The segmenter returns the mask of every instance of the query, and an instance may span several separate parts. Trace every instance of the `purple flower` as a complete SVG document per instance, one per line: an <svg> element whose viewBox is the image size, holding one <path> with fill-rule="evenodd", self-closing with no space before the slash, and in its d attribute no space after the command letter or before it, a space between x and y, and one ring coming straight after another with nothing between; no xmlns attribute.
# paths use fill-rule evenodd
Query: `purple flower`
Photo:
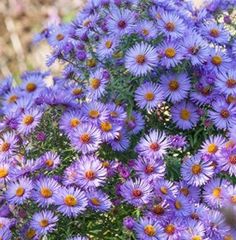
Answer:
<svg viewBox="0 0 236 240"><path fill-rule="evenodd" d="M133 229L135 224L135 220L131 217L125 217L123 220L123 225L124 225L126 229L131 230Z"/></svg>
<svg viewBox="0 0 236 240"><path fill-rule="evenodd" d="M16 136L11 132L8 132L3 134L0 140L0 159L5 160L9 159L14 153L17 149L18 145L18 140Z"/></svg>
<svg viewBox="0 0 236 240"><path fill-rule="evenodd" d="M236 176L236 146L235 146L231 148L222 148L220 157L218 161L223 171L227 171L228 172L230 176Z"/></svg>
<svg viewBox="0 0 236 240"><path fill-rule="evenodd" d="M53 169L57 168L60 163L61 162L60 157L57 153L53 152L49 151L51 152L47 152L40 157L38 161L45 167L48 169L52 170Z"/></svg>
<svg viewBox="0 0 236 240"><path fill-rule="evenodd" d="M216 86L219 92L226 95L226 96L231 95L236 95L236 71L232 70L227 70L229 71L224 71L218 74L217 77Z"/></svg>
<svg viewBox="0 0 236 240"><path fill-rule="evenodd" d="M128 70L129 72L135 76L141 76L145 75L149 72L157 65L157 61L158 61L156 52L155 48L150 45L146 43L142 42L142 43L134 45L133 47L126 52L125 59L125 66Z"/></svg>
<svg viewBox="0 0 236 240"><path fill-rule="evenodd" d="M142 205L145 204L149 203L153 195L152 192L152 188L148 181L136 178L134 181L131 179L127 180L124 184L121 185L120 189L120 193L126 202L137 207Z"/></svg>

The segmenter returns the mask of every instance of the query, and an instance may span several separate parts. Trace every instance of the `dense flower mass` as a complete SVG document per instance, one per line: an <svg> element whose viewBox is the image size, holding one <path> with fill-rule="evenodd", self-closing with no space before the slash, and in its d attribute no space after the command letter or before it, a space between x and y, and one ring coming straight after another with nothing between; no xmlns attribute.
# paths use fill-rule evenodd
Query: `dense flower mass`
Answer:
<svg viewBox="0 0 236 240"><path fill-rule="evenodd" d="M60 75L53 78L53 84L49 86L47 82L50 72L31 71L21 75L21 84L17 85L12 77L2 80L0 87L1 102L0 121L0 240L20 239L24 240L55 239L80 240L95 239L186 240L229 240L236 239L236 101L236 50L235 25L232 21L236 4L236 0L220 0L208 2L203 8L195 9L189 2L180 0L91 0L84 9L71 23L49 26L35 38L47 41L53 50L47 61L48 67L58 60L65 65Z"/></svg>

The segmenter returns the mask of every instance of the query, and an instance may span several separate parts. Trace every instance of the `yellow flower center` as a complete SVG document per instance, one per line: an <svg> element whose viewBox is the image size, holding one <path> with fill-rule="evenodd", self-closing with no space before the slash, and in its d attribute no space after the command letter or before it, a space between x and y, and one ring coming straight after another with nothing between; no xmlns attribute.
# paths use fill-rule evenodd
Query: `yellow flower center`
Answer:
<svg viewBox="0 0 236 240"><path fill-rule="evenodd" d="M149 30L147 29L142 29L142 34L145 36L149 35Z"/></svg>
<svg viewBox="0 0 236 240"><path fill-rule="evenodd" d="M98 118L99 114L100 115L98 111L96 110L90 110L89 115L90 117L96 119L94 118Z"/></svg>
<svg viewBox="0 0 236 240"><path fill-rule="evenodd" d="M221 56L215 55L217 56L213 56L211 60L212 64L213 64L217 66L221 65L222 61L222 60Z"/></svg>
<svg viewBox="0 0 236 240"><path fill-rule="evenodd" d="M18 97L19 96L13 95L9 97L8 100L9 103L15 103L17 101Z"/></svg>
<svg viewBox="0 0 236 240"><path fill-rule="evenodd" d="M88 133L85 133L81 135L80 138L81 142L84 143L88 143L89 142L91 137L90 136Z"/></svg>
<svg viewBox="0 0 236 240"><path fill-rule="evenodd" d="M4 142L3 142L0 147L0 151L3 152L7 152L10 148L10 143Z"/></svg>
<svg viewBox="0 0 236 240"><path fill-rule="evenodd" d="M100 204L101 204L99 199L97 198L91 198L91 203L96 206L100 206Z"/></svg>
<svg viewBox="0 0 236 240"><path fill-rule="evenodd" d="M192 172L195 176L196 175L200 174L202 170L201 165L197 164L194 164L192 167Z"/></svg>
<svg viewBox="0 0 236 240"><path fill-rule="evenodd" d="M28 231L26 233L27 240L28 239L33 239L35 237L36 233L37 232L33 229L32 228L28 229Z"/></svg>
<svg viewBox="0 0 236 240"><path fill-rule="evenodd" d="M4 177L8 176L8 169L4 168L0 168L0 178L6 178Z"/></svg>
<svg viewBox="0 0 236 240"><path fill-rule="evenodd" d="M209 144L209 145L207 149L208 153L215 154L218 150L218 146L216 144L213 143Z"/></svg>
<svg viewBox="0 0 236 240"><path fill-rule="evenodd" d="M59 41L62 41L64 39L64 35L60 33L56 35L56 39Z"/></svg>
<svg viewBox="0 0 236 240"><path fill-rule="evenodd" d="M95 175L94 171L90 170L89 170L85 172L85 177L89 180L93 180L95 176Z"/></svg>
<svg viewBox="0 0 236 240"><path fill-rule="evenodd" d="M102 161L102 165L104 168L108 168L110 166L109 161L104 161L103 163Z"/></svg>
<svg viewBox="0 0 236 240"><path fill-rule="evenodd" d="M34 119L35 118L31 115L28 115L23 118L23 123L28 126L33 123Z"/></svg>
<svg viewBox="0 0 236 240"><path fill-rule="evenodd" d="M161 193L166 195L168 193L168 189L164 186L163 185L160 189Z"/></svg>
<svg viewBox="0 0 236 240"><path fill-rule="evenodd" d="M202 237L198 235L194 235L196 236L193 236L191 240L202 240Z"/></svg>
<svg viewBox="0 0 236 240"><path fill-rule="evenodd" d="M180 115L181 119L186 120L186 121L190 119L191 114L190 113L187 109L182 109L180 113Z"/></svg>
<svg viewBox="0 0 236 240"><path fill-rule="evenodd" d="M96 60L94 59L88 59L86 63L88 67L95 67L96 65Z"/></svg>
<svg viewBox="0 0 236 240"><path fill-rule="evenodd" d="M52 192L49 188L43 187L45 188L41 188L40 192L43 197L46 198L50 198L52 196Z"/></svg>
<svg viewBox="0 0 236 240"><path fill-rule="evenodd" d="M171 80L169 83L169 88L171 91L175 91L179 89L179 84L177 80Z"/></svg>
<svg viewBox="0 0 236 240"><path fill-rule="evenodd" d="M107 49L110 49L111 48L113 43L111 43L113 42L109 40L107 41L106 41L105 45Z"/></svg>
<svg viewBox="0 0 236 240"><path fill-rule="evenodd" d="M210 35L215 38L219 37L220 33L219 33L218 29L211 29L210 31Z"/></svg>
<svg viewBox="0 0 236 240"><path fill-rule="evenodd" d="M75 128L76 127L80 124L80 120L77 118L72 118L70 121L70 123L71 127Z"/></svg>
<svg viewBox="0 0 236 240"><path fill-rule="evenodd" d="M15 195L19 197L23 196L25 192L25 189L22 187L18 187L16 190Z"/></svg>
<svg viewBox="0 0 236 240"><path fill-rule="evenodd" d="M222 118L226 119L227 118L231 115L230 114L228 110L226 109L222 109L224 110L221 110L220 114Z"/></svg>
<svg viewBox="0 0 236 240"><path fill-rule="evenodd" d="M175 229L176 229L174 225L172 224L168 224L165 228L165 232L169 235L173 235L175 233Z"/></svg>
<svg viewBox="0 0 236 240"><path fill-rule="evenodd" d="M212 194L215 198L220 198L221 194L221 188L219 187L217 187L213 189Z"/></svg>
<svg viewBox="0 0 236 240"><path fill-rule="evenodd" d="M46 219L42 219L40 222L40 226L44 228L48 226L49 225L49 221Z"/></svg>
<svg viewBox="0 0 236 240"><path fill-rule="evenodd" d="M173 48L167 48L165 51L165 56L168 58L172 58L176 56L176 50Z"/></svg>
<svg viewBox="0 0 236 240"><path fill-rule="evenodd" d="M167 22L169 23L166 23L165 27L167 31L172 32L175 30L175 24L171 22Z"/></svg>
<svg viewBox="0 0 236 240"><path fill-rule="evenodd" d="M176 200L174 206L175 204L175 208L179 210L180 209L182 208L182 205L180 201Z"/></svg>
<svg viewBox="0 0 236 240"><path fill-rule="evenodd" d="M141 65L142 64L144 64L146 59L145 56L146 55L139 54L141 55L137 55L136 58L136 62Z"/></svg>
<svg viewBox="0 0 236 240"><path fill-rule="evenodd" d="M92 78L90 82L90 86L94 89L98 89L101 83L101 81L100 80L96 78Z"/></svg>
<svg viewBox="0 0 236 240"><path fill-rule="evenodd" d="M48 167L52 167L54 165L54 161L51 159L47 159L45 162L45 163Z"/></svg>
<svg viewBox="0 0 236 240"><path fill-rule="evenodd" d="M75 196L69 194L64 198L64 202L67 206L74 207L77 203L77 198L76 200Z"/></svg>
<svg viewBox="0 0 236 240"><path fill-rule="evenodd" d="M77 88L73 89L73 92L71 92L75 95L80 95L83 91L83 89L81 88Z"/></svg>
<svg viewBox="0 0 236 240"><path fill-rule="evenodd" d="M155 236L156 232L156 228L155 230L154 226L150 225L146 225L148 226L145 226L144 231L146 235L151 236Z"/></svg>
<svg viewBox="0 0 236 240"><path fill-rule="evenodd" d="M26 90L29 92L33 92L37 89L37 85L34 83L28 83L26 87Z"/></svg>
<svg viewBox="0 0 236 240"><path fill-rule="evenodd" d="M147 92L144 96L145 100L150 101L152 101L153 100L155 96L153 92Z"/></svg>
<svg viewBox="0 0 236 240"><path fill-rule="evenodd" d="M101 127L102 131L106 132L110 132L108 131L112 130L112 124L110 122L106 121L101 123Z"/></svg>
<svg viewBox="0 0 236 240"><path fill-rule="evenodd" d="M224 236L223 240L234 240L233 236L231 235L228 235Z"/></svg>

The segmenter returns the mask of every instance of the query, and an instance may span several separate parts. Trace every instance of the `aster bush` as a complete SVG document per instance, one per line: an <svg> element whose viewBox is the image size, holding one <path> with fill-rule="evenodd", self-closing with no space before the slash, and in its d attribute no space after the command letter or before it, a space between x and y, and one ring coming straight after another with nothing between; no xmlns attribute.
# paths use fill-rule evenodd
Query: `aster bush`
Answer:
<svg viewBox="0 0 236 240"><path fill-rule="evenodd" d="M162 240L236 240L236 73L235 66L236 48L234 14L236 4L234 0L219 0L210 2L203 8L197 10L185 1L141 0L95 0L89 2L85 8L71 23L48 27L35 37L35 41L47 40L52 49L47 62L48 66L59 60L65 68L58 76L53 76L53 85L46 85L50 72L33 71L22 74L20 85L14 85L14 80L10 77L4 80L0 85L1 101L0 176L0 240L26 239L107 240L119 239Z"/></svg>

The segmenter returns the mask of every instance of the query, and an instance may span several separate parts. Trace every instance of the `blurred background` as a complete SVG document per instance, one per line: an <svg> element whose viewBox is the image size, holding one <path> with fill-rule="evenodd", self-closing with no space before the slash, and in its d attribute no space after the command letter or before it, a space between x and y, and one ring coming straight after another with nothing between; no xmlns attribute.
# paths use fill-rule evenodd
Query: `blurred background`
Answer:
<svg viewBox="0 0 236 240"><path fill-rule="evenodd" d="M62 21L70 21L85 4L86 0L11 0L0 0L0 79L11 74L15 77L19 77L20 74L27 69L46 69L45 64L45 60L50 51L49 47L45 43L41 43L35 47L32 43L32 40L36 33L41 31L47 24ZM199 5L202 0L193 0L195 5ZM53 65L52 72L57 71L58 65Z"/></svg>

